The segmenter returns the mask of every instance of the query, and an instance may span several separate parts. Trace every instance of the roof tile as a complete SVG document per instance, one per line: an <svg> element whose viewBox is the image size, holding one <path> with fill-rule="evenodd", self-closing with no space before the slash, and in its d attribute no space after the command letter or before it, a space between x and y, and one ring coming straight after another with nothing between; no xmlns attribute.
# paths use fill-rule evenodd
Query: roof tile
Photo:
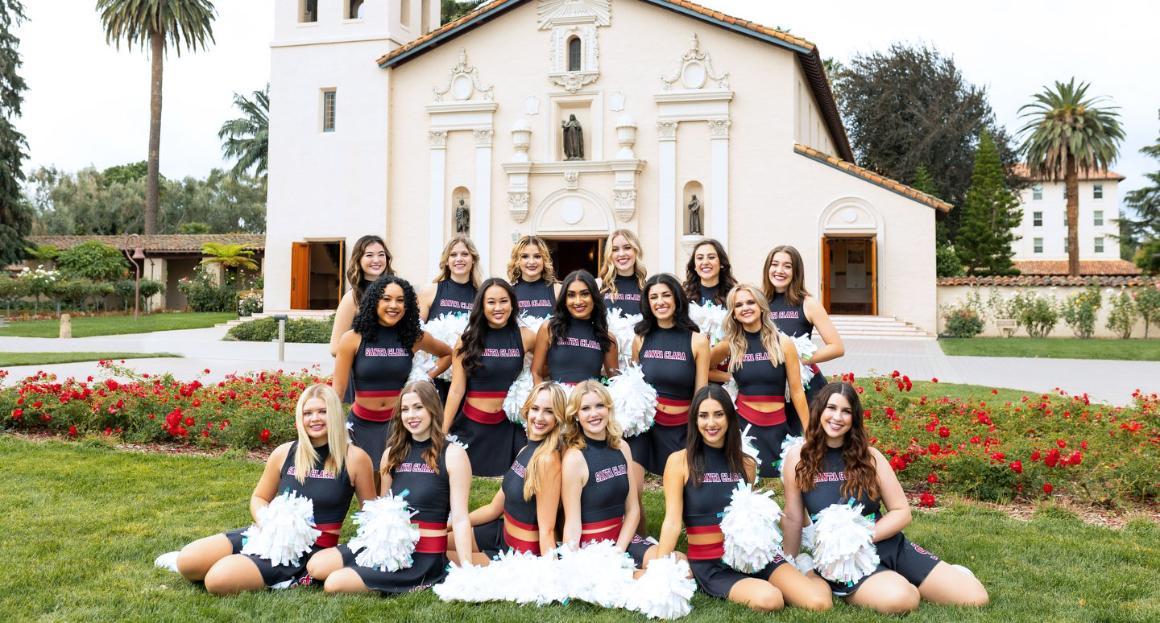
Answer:
<svg viewBox="0 0 1160 623"><path fill-rule="evenodd" d="M1034 286L1078 287L1094 285L1101 287L1134 287L1151 285L1160 288L1160 277L1152 276L1119 276L1099 275L1074 277L1066 276L1032 275L1009 276L943 277L937 278L937 286L965 286L980 287L1003 286L1011 287Z"/></svg>
<svg viewBox="0 0 1160 623"><path fill-rule="evenodd" d="M1117 275L1126 276L1142 274L1142 270L1130 261L1119 259L1110 259L1106 260L1080 260L1080 276L1101 275ZM1017 260L1012 263L1022 275L1068 275L1068 260Z"/></svg>
<svg viewBox="0 0 1160 623"><path fill-rule="evenodd" d="M882 187L902 195L915 201L947 213L953 208L951 204L913 188L847 161L835 157L808 146L800 144L795 144L794 148L797 153L829 165Z"/></svg>
<svg viewBox="0 0 1160 623"><path fill-rule="evenodd" d="M139 242L146 253L200 253L204 244L209 243L232 244L241 244L248 248L264 251L265 234L251 234L237 233L235 234L169 234L140 236L138 241L131 244L128 235L37 235L28 237L29 243L36 244L51 245L62 250L71 248L84 242L93 241L102 242L122 250L132 250Z"/></svg>

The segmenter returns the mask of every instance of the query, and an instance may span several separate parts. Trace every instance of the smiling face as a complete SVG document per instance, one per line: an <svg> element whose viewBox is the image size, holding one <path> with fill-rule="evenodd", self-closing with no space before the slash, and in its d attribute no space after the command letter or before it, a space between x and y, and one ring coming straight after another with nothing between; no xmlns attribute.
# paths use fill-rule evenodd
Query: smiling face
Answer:
<svg viewBox="0 0 1160 623"><path fill-rule="evenodd" d="M570 314L575 318L581 320L588 319L591 315L593 311L593 295L588 285L581 279L576 279L568 285L566 293L566 304Z"/></svg>
<svg viewBox="0 0 1160 623"><path fill-rule="evenodd" d="M398 284L394 283L390 283L385 287L376 309L379 322L383 325L388 327L396 325L404 316L406 307L405 300L405 295L402 287Z"/></svg>
<svg viewBox="0 0 1160 623"><path fill-rule="evenodd" d="M363 253L359 259L359 264L366 280L373 281L382 275L386 269L387 263L387 255L385 247L378 243L372 243L365 248Z"/></svg>
<svg viewBox="0 0 1160 623"><path fill-rule="evenodd" d="M714 246L710 244L702 244L695 249L693 257L695 269L701 281L707 285L715 285L719 276L721 267L720 259Z"/></svg>
<svg viewBox="0 0 1160 623"><path fill-rule="evenodd" d="M432 416L425 407L418 393L412 392L401 395L398 419L414 440L419 441L424 441L430 437L430 430L433 420Z"/></svg>
<svg viewBox="0 0 1160 623"><path fill-rule="evenodd" d="M609 408L603 401L601 396L595 392L590 391L582 396L579 410L576 415L579 425L586 437L596 440L602 440L606 438L608 421L610 414Z"/></svg>
<svg viewBox="0 0 1160 623"><path fill-rule="evenodd" d="M500 328L506 325L512 313L512 301L506 289L497 285L493 285L485 291L483 299L483 312L490 328Z"/></svg>
<svg viewBox="0 0 1160 623"><path fill-rule="evenodd" d="M535 281L541 278L544 270L544 257L539 245L533 244L527 244L522 247L519 253L518 265L521 272L521 278L528 282Z"/></svg>
<svg viewBox="0 0 1160 623"><path fill-rule="evenodd" d="M831 394L820 416L820 422L821 428L825 435L827 445L833 447L839 447L843 444L846 434L851 430L853 422L853 409L848 399L840 393Z"/></svg>
<svg viewBox="0 0 1160 623"><path fill-rule="evenodd" d="M556 414L553 405L552 392L543 388L537 395L530 406L526 415L527 427L526 432L529 440L536 441L543 439L555 428L557 423Z"/></svg>
<svg viewBox="0 0 1160 623"><path fill-rule="evenodd" d="M674 293L669 286L663 283L658 283L649 288L648 295L648 303L653 314L659 323L671 323L675 313L677 304Z"/></svg>
<svg viewBox="0 0 1160 623"><path fill-rule="evenodd" d="M470 252L466 244L459 242L454 245L449 253L447 262L451 275L461 281L468 279L473 267L473 259Z"/></svg>
<svg viewBox="0 0 1160 623"><path fill-rule="evenodd" d="M728 422L727 416L721 403L709 397L700 403L696 416L697 428L705 444L711 447L720 448L724 446Z"/></svg>
<svg viewBox="0 0 1160 623"><path fill-rule="evenodd" d="M302 410L302 425L307 437L315 444L327 442L328 428L327 422L328 416L328 410L325 402L322 398L317 397L307 400L304 404Z"/></svg>
<svg viewBox="0 0 1160 623"><path fill-rule="evenodd" d="M623 276L632 276L635 272L635 265L637 257L637 250L625 236L618 235L613 238L611 250L610 254L618 275Z"/></svg>
<svg viewBox="0 0 1160 623"><path fill-rule="evenodd" d="M787 289L793 277L793 266L792 259L788 253L783 251L775 253L769 264L767 274L776 291L783 292Z"/></svg>
<svg viewBox="0 0 1160 623"><path fill-rule="evenodd" d="M757 330L760 326L760 316L761 312L756 299L749 289L742 289L738 288L735 292L733 311L733 317L736 322L749 331Z"/></svg>

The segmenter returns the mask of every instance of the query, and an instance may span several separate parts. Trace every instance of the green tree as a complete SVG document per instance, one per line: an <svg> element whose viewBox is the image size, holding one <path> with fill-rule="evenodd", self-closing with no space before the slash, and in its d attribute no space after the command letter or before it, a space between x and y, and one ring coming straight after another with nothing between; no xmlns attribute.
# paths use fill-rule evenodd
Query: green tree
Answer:
<svg viewBox="0 0 1160 623"><path fill-rule="evenodd" d="M101 172L101 178L103 183L107 185L114 184L124 184L143 179L148 175L148 163L145 161L138 161L138 162L112 166L107 168Z"/></svg>
<svg viewBox="0 0 1160 623"><path fill-rule="evenodd" d="M981 135L975 159L971 182L963 207L963 219L955 244L956 251L970 275L984 273L996 275L1009 273L1012 269L1011 259L1013 255L1012 243L1017 239L1014 232L1022 217L1019 198L1006 186L1004 169L994 142L988 132L984 131Z"/></svg>
<svg viewBox="0 0 1160 623"><path fill-rule="evenodd" d="M1134 299L1136 309L1144 323L1144 337L1148 338L1150 325L1160 323L1160 289L1155 285L1147 285L1139 288L1134 292Z"/></svg>
<svg viewBox="0 0 1160 623"><path fill-rule="evenodd" d="M1135 211L1136 218L1121 218L1121 225L1132 239L1145 242L1160 239L1160 169L1146 174L1147 185L1129 192L1125 196L1125 203ZM1154 144L1144 147L1139 151L1160 161L1160 136Z"/></svg>
<svg viewBox="0 0 1160 623"><path fill-rule="evenodd" d="M22 3L18 0L0 0L0 266L16 263L23 259L27 243L24 237L30 233L33 211L24 198L21 188L25 175L22 168L27 145L24 135L15 128L13 120L20 115L26 83L17 71L23 63L18 49L19 40L15 33L16 27L26 19Z"/></svg>
<svg viewBox="0 0 1160 623"><path fill-rule="evenodd" d="M137 46L149 49L151 65L150 125L147 164L144 234L157 234L160 197L160 183L159 162L163 76L163 60L170 43L179 56L183 48L193 51L207 48L207 41L214 41L212 25L216 12L210 0L97 0L96 8L104 26L107 42L113 43L119 48L122 41L130 48Z"/></svg>
<svg viewBox="0 0 1160 623"><path fill-rule="evenodd" d="M1053 89L1048 87L1032 97L1034 101L1021 107L1019 115L1027 120L1018 133L1025 138L1021 148L1026 158L1031 177L1065 182L1067 197L1066 213L1067 223L1068 271L1070 276L1079 276L1078 210L1079 206L1078 173L1108 169L1118 156L1118 146L1124 136L1115 107L1100 106L1105 97L1087 98L1088 83L1076 84L1073 77L1068 83L1056 82Z"/></svg>
<svg viewBox="0 0 1160 623"><path fill-rule="evenodd" d="M487 0L441 0L441 24L446 24L472 12Z"/></svg>
<svg viewBox="0 0 1160 623"><path fill-rule="evenodd" d="M96 241L87 241L60 252L56 260L57 267L63 277L88 279L96 281L113 281L123 277L128 269L128 261L120 250L110 245Z"/></svg>
<svg viewBox="0 0 1160 623"><path fill-rule="evenodd" d="M265 89L253 92L251 99L239 94L234 93L234 106L241 110L244 116L225 121L218 132L219 139L223 140L223 153L225 157L237 159L231 173L241 175L253 168L256 175L265 178L267 171L268 157L269 117L269 84Z"/></svg>
<svg viewBox="0 0 1160 623"><path fill-rule="evenodd" d="M257 262L253 259L254 251L241 244L210 243L203 244L202 253L205 257L201 261L201 265L219 265L228 270L255 271L259 268Z"/></svg>

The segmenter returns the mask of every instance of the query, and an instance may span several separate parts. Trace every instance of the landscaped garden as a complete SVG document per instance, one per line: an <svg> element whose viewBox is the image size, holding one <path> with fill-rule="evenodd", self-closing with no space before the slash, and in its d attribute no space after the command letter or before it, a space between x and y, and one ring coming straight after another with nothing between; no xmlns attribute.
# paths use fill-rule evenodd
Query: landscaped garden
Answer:
<svg viewBox="0 0 1160 623"><path fill-rule="evenodd" d="M1088 359L1148 361L1160 361L1160 338L1123 340L1071 338L1067 337L1047 338L1014 337L1008 338L995 337L952 338L939 338L939 344L945 354L955 356L967 356Z"/></svg>
<svg viewBox="0 0 1160 623"><path fill-rule="evenodd" d="M149 358L180 357L180 355L169 353L136 353L104 352L0 352L0 367L15 366L57 364L65 363Z"/></svg>
<svg viewBox="0 0 1160 623"><path fill-rule="evenodd" d="M207 328L235 319L236 314L232 312L176 312L142 315L135 319L130 315L111 315L81 316L71 318L72 332L73 337L85 337L156 332L162 331ZM58 338L60 323L58 319L18 321L12 322L5 326L0 327L0 336Z"/></svg>

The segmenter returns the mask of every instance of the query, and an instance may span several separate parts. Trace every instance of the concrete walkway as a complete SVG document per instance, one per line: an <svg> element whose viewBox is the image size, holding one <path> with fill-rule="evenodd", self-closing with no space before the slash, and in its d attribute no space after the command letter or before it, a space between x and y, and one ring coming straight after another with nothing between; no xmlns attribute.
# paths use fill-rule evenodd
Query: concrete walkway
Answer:
<svg viewBox="0 0 1160 623"><path fill-rule="evenodd" d="M942 352L935 340L846 340L846 356L820 366L829 375L852 372L856 375L889 374L895 369L917 381L937 377L940 381L1017 389L1040 393L1059 388L1076 395L1086 391L1092 399L1119 405L1129 404L1134 389L1160 393L1160 362L983 357L949 357ZM275 343L222 342L226 328L214 328L72 339L0 337L0 352L171 352L185 358L137 359L130 364L135 370L152 374L172 373L176 378L218 381L228 373L276 369L291 371L318 366L321 373L330 374L333 363L326 344L286 344L285 362L277 362L277 347ZM99 375L95 361L47 366L20 366L9 368L8 384L45 368L61 377Z"/></svg>

